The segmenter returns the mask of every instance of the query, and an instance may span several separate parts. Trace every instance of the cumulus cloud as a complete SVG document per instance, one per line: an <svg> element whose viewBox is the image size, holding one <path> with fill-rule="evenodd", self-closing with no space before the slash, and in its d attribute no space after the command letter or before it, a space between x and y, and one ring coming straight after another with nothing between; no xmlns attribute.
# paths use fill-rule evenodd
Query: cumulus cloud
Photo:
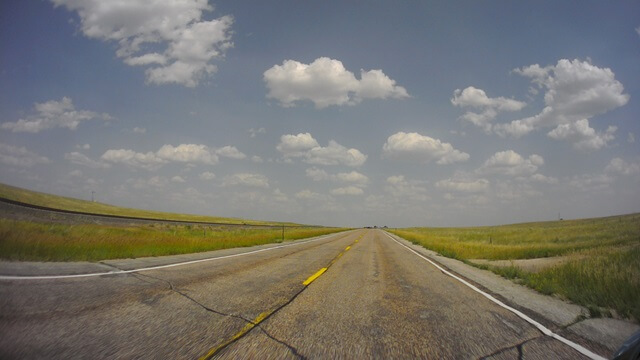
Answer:
<svg viewBox="0 0 640 360"><path fill-rule="evenodd" d="M40 164L46 164L52 162L47 157L39 155L33 152L28 150L24 147L18 147L0 142L0 162L6 165L22 167L31 167Z"/></svg>
<svg viewBox="0 0 640 360"><path fill-rule="evenodd" d="M488 180L484 179L476 179L472 180L466 179L459 179L451 178L449 179L441 180L436 183L436 187L448 191L463 192L470 193L483 192L488 189L490 184Z"/></svg>
<svg viewBox="0 0 640 360"><path fill-rule="evenodd" d="M248 131L250 135L251 138L255 138L257 135L266 133L266 129L263 127L257 129L253 128L250 128Z"/></svg>
<svg viewBox="0 0 640 360"><path fill-rule="evenodd" d="M305 200L309 200L322 201L327 200L327 196L317 193L307 189L305 189L295 194L295 198Z"/></svg>
<svg viewBox="0 0 640 360"><path fill-rule="evenodd" d="M550 177L538 173L531 175L530 180L534 182L549 184L553 184L558 183L558 179L554 177Z"/></svg>
<svg viewBox="0 0 640 360"><path fill-rule="evenodd" d="M360 79L356 78L354 74L346 69L341 61L324 57L320 57L308 65L294 60L285 60L282 65L276 65L264 72L263 78L269 91L267 97L277 100L284 107L293 107L297 102L308 100L313 102L317 108L323 108L334 105L354 105L365 99L409 98L408 92L380 70L361 71Z"/></svg>
<svg viewBox="0 0 640 360"><path fill-rule="evenodd" d="M255 163L262 163L265 161L262 159L263 158L257 155L255 155L251 157L251 161Z"/></svg>
<svg viewBox="0 0 640 360"><path fill-rule="evenodd" d="M205 145L199 144L182 144L175 147L167 144L162 146L157 152L156 155L160 158L164 160L179 162L198 163L213 165L218 163L218 157L210 148Z"/></svg>
<svg viewBox="0 0 640 360"><path fill-rule="evenodd" d="M218 155L238 159L247 157L233 146L226 146L217 150L202 144L182 144L175 146L168 144L164 144L158 151L154 152L141 153L126 149L111 149L106 151L101 158L106 161L114 163L120 163L135 167L144 168L148 170L155 170L169 162L178 162L192 164L199 164L213 165L217 164L219 160Z"/></svg>
<svg viewBox="0 0 640 360"><path fill-rule="evenodd" d="M141 168L149 170L155 170L161 167L166 161L160 158L154 152L141 153L126 149L108 149L101 157L102 160L114 163L124 164L132 167Z"/></svg>
<svg viewBox="0 0 640 360"><path fill-rule="evenodd" d="M561 59L554 65L543 67L537 64L513 70L514 72L528 78L541 89L545 89L544 100L545 106L539 114L507 123L494 125L494 131L502 136L510 135L516 137L522 136L532 131L547 127L557 127L548 134L551 138L573 141L577 148L600 148L614 137L610 127L605 133L599 133L589 127L588 120L596 116L625 105L629 99L629 95L624 93L624 86L616 79L612 69L596 67L587 61Z"/></svg>
<svg viewBox="0 0 640 360"><path fill-rule="evenodd" d="M262 188L268 188L269 186L268 178L264 175L251 173L238 173L225 177L223 182L223 186L244 186Z"/></svg>
<svg viewBox="0 0 640 360"><path fill-rule="evenodd" d="M177 183L185 183L186 181L183 177L179 176L176 175L171 178L171 181Z"/></svg>
<svg viewBox="0 0 640 360"><path fill-rule="evenodd" d="M611 173L615 173L623 175L629 175L636 174L640 173L640 163L631 163L617 157L612 159L606 167L604 172Z"/></svg>
<svg viewBox="0 0 640 360"><path fill-rule="evenodd" d="M134 127L132 131L133 133L140 134L145 134L147 130L145 129L147 128L135 127Z"/></svg>
<svg viewBox="0 0 640 360"><path fill-rule="evenodd" d="M207 171L202 173L199 176L200 179L205 180L212 180L216 177L214 173Z"/></svg>
<svg viewBox="0 0 640 360"><path fill-rule="evenodd" d="M223 148L217 149L215 153L220 156L235 159L242 159L246 158L246 155L238 150L235 146L224 146Z"/></svg>
<svg viewBox="0 0 640 360"><path fill-rule="evenodd" d="M34 112L30 115L15 122L6 122L0 125L0 128L14 132L22 132L37 133L43 130L55 128L66 128L72 130L76 130L77 126L82 122L97 119L108 121L113 118L105 113L100 114L92 111L76 109L71 98L63 97L60 101L52 100L42 103L36 103L34 106Z"/></svg>
<svg viewBox="0 0 640 360"><path fill-rule="evenodd" d="M399 132L390 136L383 146L383 156L390 159L416 162L421 163L428 163L435 160L437 164L450 164L458 162L466 162L469 158L469 154L454 149L452 145L430 137L416 133L411 133Z"/></svg>
<svg viewBox="0 0 640 360"><path fill-rule="evenodd" d="M558 140L567 140L573 143L573 147L578 150L597 150L605 146L611 141L615 139L614 134L618 127L613 126L609 126L605 132L597 132L595 129L591 128L587 119L582 119L573 123L565 124L561 124L547 134L551 138Z"/></svg>
<svg viewBox="0 0 640 360"><path fill-rule="evenodd" d="M403 198L421 201L428 200L427 191L421 182L408 180L402 175L395 175L387 178L386 181L385 191L396 198Z"/></svg>
<svg viewBox="0 0 640 360"><path fill-rule="evenodd" d="M579 190L586 192L600 191L607 190L614 181L615 179L611 176L607 174L584 174L586 175L575 176L570 180L569 185Z"/></svg>
<svg viewBox="0 0 640 360"><path fill-rule="evenodd" d="M74 164L88 167L97 169L102 168L109 168L111 165L103 161L99 161L91 159L85 155L81 153L77 152L73 152L69 153L66 153L64 158Z"/></svg>
<svg viewBox="0 0 640 360"><path fill-rule="evenodd" d="M113 1L107 2L99 0L51 0L57 6L65 6L68 10L77 12L80 19L82 33L89 38L117 43L118 48L116 54L126 65L146 67L147 82L158 84L174 83L190 87L196 86L199 82L217 71L213 61L222 58L227 50L232 47L231 34L232 16L225 16L210 20L203 20L203 13L213 11L207 0L155 1L151 3L145 0Z"/></svg>
<svg viewBox="0 0 640 360"><path fill-rule="evenodd" d="M76 144L76 149L85 150L89 150L91 148L90 144L78 144L77 146Z"/></svg>
<svg viewBox="0 0 640 360"><path fill-rule="evenodd" d="M317 141L308 133L301 133L296 135L283 135L280 142L276 147L278 151L282 153L285 158L294 158L298 157L302 158L304 162L317 165L343 165L355 167L362 166L368 157L355 148L347 148L332 140L329 141L328 146L324 147L320 146Z"/></svg>
<svg viewBox="0 0 640 360"><path fill-rule="evenodd" d="M346 172L334 174L330 174L323 170L316 167L313 167L306 170L306 176L316 181L328 181L346 183L351 183L357 186L363 187L367 185L369 181L368 177L356 171Z"/></svg>
<svg viewBox="0 0 640 360"><path fill-rule="evenodd" d="M512 150L508 150L506 151L498 152L491 156L478 170L479 173L486 174L497 174L515 176L521 176L534 174L538 169L538 167L544 164L544 159L540 156L536 154L531 155L526 159L516 152Z"/></svg>
<svg viewBox="0 0 640 360"><path fill-rule="evenodd" d="M457 89L454 91L454 95L450 102L454 105L461 107L470 107L479 109L481 112L474 112L470 111L464 114L461 118L483 129L487 133L491 132L493 119L497 116L498 112L503 111L517 111L526 106L526 103L512 99L502 97L494 98L489 98L486 94L484 90L469 86L463 90Z"/></svg>
<svg viewBox="0 0 640 360"><path fill-rule="evenodd" d="M350 195L354 196L357 195L361 195L365 192L360 188L355 186L346 186L348 187L344 187L333 189L331 190L331 194L336 195Z"/></svg>
<svg viewBox="0 0 640 360"><path fill-rule="evenodd" d="M319 147L317 140L312 137L310 133L302 133L295 135L289 134L281 136L281 140L276 149L280 152L286 157L296 157L303 156L309 150L315 147Z"/></svg>

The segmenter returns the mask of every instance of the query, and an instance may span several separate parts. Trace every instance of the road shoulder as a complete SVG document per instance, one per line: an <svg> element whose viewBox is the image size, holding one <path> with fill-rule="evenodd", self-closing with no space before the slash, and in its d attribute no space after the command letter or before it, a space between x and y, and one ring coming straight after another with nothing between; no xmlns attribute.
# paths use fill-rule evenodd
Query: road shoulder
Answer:
<svg viewBox="0 0 640 360"><path fill-rule="evenodd" d="M590 319L586 308L554 297L544 295L522 285L513 282L489 271L476 268L460 261L442 256L435 252L410 242L393 234L388 234L419 253L455 273L473 282L518 308L525 309L537 317L574 336L581 337L596 343L612 355L627 338L640 329L638 325L629 321L614 319Z"/></svg>

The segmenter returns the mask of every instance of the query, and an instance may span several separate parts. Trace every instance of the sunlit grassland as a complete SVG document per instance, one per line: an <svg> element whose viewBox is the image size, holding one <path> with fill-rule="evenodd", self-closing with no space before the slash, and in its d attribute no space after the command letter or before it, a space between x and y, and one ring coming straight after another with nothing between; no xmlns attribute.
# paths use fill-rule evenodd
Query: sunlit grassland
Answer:
<svg viewBox="0 0 640 360"><path fill-rule="evenodd" d="M510 278L546 294L555 294L587 307L593 315L606 314L607 309L613 309L619 314L640 321L640 214L626 215L602 218L519 224L502 226L465 228L410 228L391 231L414 243L435 251L445 256L455 258ZM472 264L469 259L511 260L540 258L566 255L567 261L535 273L527 272L516 266L504 267Z"/></svg>
<svg viewBox="0 0 640 360"><path fill-rule="evenodd" d="M122 227L89 224L77 225L50 224L0 219L0 258L11 260L38 261L94 261L110 259L182 254L239 247L243 247L282 242L282 228L258 228L218 227L158 224ZM294 240L338 232L346 229L311 227L285 227L284 240Z"/></svg>
<svg viewBox="0 0 640 360"><path fill-rule="evenodd" d="M24 203L56 209L79 212L104 215L110 215L165 220L175 220L197 222L203 222L262 225L267 224L283 224L281 223L251 220L247 220L232 218L196 215L169 213L147 210L124 208L101 203L59 196L37 192L2 184L0 184L0 198L3 198ZM291 223L284 224L295 225Z"/></svg>

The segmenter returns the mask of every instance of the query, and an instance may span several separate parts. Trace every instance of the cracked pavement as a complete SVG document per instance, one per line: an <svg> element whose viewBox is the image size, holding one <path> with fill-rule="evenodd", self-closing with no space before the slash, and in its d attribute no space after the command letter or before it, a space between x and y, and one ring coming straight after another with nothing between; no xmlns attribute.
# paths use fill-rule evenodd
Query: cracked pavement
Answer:
<svg viewBox="0 0 640 360"><path fill-rule="evenodd" d="M319 241L238 257L138 273L60 280L0 281L0 358L198 358L217 348L215 358L306 358L365 357L528 359L542 358L579 359L583 356L563 344L546 336L513 314L497 306L434 268L375 230L361 230L329 236ZM128 269L151 259L109 261L105 266ZM307 287L301 283L331 262L332 266Z"/></svg>

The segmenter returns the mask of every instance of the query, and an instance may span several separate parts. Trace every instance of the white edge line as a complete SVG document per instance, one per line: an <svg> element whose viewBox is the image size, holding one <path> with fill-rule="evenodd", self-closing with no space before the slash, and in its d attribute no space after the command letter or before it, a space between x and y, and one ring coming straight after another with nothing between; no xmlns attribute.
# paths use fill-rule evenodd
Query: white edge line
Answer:
<svg viewBox="0 0 640 360"><path fill-rule="evenodd" d="M571 347L582 354L594 360L606 360L605 358L597 354L596 354L582 346L571 341L553 332L544 326L518 310L507 305L463 279L446 270L431 260L392 237L389 233L385 232L388 237L397 243L430 263L443 273L459 281L473 290L479 293L503 308L510 311L537 328L540 331L544 334L553 338Z"/></svg>
<svg viewBox="0 0 640 360"><path fill-rule="evenodd" d="M64 279L90 277L124 274L160 269L180 266L192 264L209 261L218 260L236 257L288 247L295 246L311 242L322 240L340 233L335 233L333 234L329 234L313 239L296 242L292 244L280 245L268 248L241 253L222 256L169 264L128 270L123 270L106 272L66 275L42 275L38 276L0 275L0 280L43 280Z"/></svg>

